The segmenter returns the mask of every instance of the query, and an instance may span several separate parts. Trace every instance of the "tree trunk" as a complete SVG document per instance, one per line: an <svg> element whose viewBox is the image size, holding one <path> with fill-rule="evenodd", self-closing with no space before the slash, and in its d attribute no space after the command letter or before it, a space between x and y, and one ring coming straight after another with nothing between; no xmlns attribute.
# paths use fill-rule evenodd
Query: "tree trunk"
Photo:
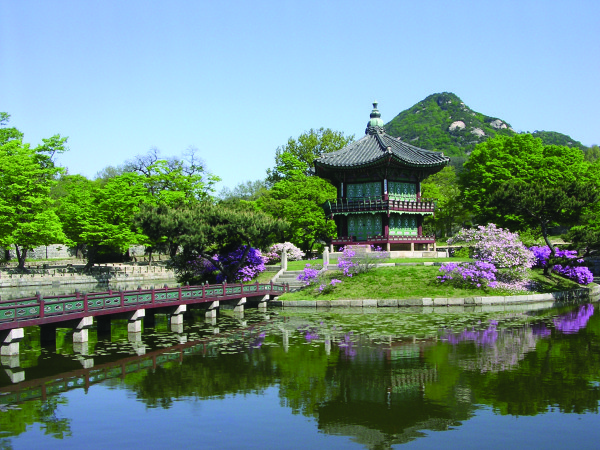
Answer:
<svg viewBox="0 0 600 450"><path fill-rule="evenodd" d="M547 225L542 223L541 225L541 229L544 240L546 244L550 249L550 255L548 259L548 262L544 268L543 272L545 276L549 276L552 272L552 266L551 262L554 258L556 253L554 248L549 239Z"/></svg>
<svg viewBox="0 0 600 450"><path fill-rule="evenodd" d="M87 262L83 270L87 272L91 271L92 267L94 266L97 255L97 249L96 247L92 245L88 245L87 248Z"/></svg>
<svg viewBox="0 0 600 450"><path fill-rule="evenodd" d="M15 244L15 246L18 262L17 270L20 271L25 271L25 266L24 268L27 252L27 248L20 248L19 245Z"/></svg>

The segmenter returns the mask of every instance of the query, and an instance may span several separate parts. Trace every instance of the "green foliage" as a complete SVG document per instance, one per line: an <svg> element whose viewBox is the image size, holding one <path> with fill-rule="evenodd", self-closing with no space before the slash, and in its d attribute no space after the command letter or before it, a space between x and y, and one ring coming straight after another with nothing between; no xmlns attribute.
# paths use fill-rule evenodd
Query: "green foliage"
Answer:
<svg viewBox="0 0 600 450"><path fill-rule="evenodd" d="M17 254L19 270L24 270L24 264L28 250L36 246L64 242L65 238L58 218L53 208L53 202L50 196L50 191L62 169L54 165L53 156L57 153L65 151L66 139L57 135L43 140L43 144L33 148L21 141L21 133L13 129L2 128L0 147L0 245L4 247L14 246ZM8 119L8 114L3 114L0 119L3 125Z"/></svg>
<svg viewBox="0 0 600 450"><path fill-rule="evenodd" d="M585 160L591 163L593 163L599 160L600 160L600 147L597 146L599 145L594 145L585 150Z"/></svg>
<svg viewBox="0 0 600 450"><path fill-rule="evenodd" d="M354 135L348 136L344 136L343 132L334 131L328 128L320 128L316 130L312 129L300 135L297 139L289 138L287 144L281 146L276 149L275 162L275 168L267 170L267 182L271 184L276 183L286 176L285 172L288 167L285 160L282 157L287 154L292 156L301 163L301 169L305 175L311 175L313 168L313 161L325 153L333 152L341 149L350 143L354 140Z"/></svg>
<svg viewBox="0 0 600 450"><path fill-rule="evenodd" d="M432 198L437 199L435 216L427 216L425 219L425 226L430 225L437 236L442 237L446 237L452 235L454 230L462 227L470 215L467 208L462 203L459 181L455 168L452 166L446 166L443 170L426 178L421 184L422 198Z"/></svg>
<svg viewBox="0 0 600 450"><path fill-rule="evenodd" d="M478 145L465 165L466 172L462 174L461 181L465 203L471 207L481 220L489 220L510 228L520 224L515 214L508 217L498 210L498 205L491 201L491 196L505 182L514 181L533 186L555 187L559 184L576 182L596 182L598 176L590 170L590 165L584 160L582 152L576 148L543 145L542 141L530 135L517 135L509 138L501 136Z"/></svg>
<svg viewBox="0 0 600 450"><path fill-rule="evenodd" d="M598 200L597 187L590 183L584 183L577 181L563 181L551 186L526 183L520 180L509 180L499 186L497 190L490 196L490 201L497 205L497 212L507 217L514 216L531 226L539 228L546 244L551 250L551 255L554 256L554 247L549 239L549 228L554 225L573 225L577 223L584 208Z"/></svg>
<svg viewBox="0 0 600 450"><path fill-rule="evenodd" d="M172 262L181 282L189 281L194 274L190 262L201 258L214 264L227 279L232 279L239 266L244 263L250 248L266 248L271 242L271 238L279 233L287 225L283 221L274 219L261 211L257 211L250 205L239 204L233 205L216 205L208 202L183 208L170 208L164 205L153 207L146 207L139 212L136 221L146 235L151 237L157 241L162 240L172 246L177 246L181 249ZM219 262L212 259L215 255L228 253L243 245L247 245L247 250L240 260L238 266L224 266Z"/></svg>
<svg viewBox="0 0 600 450"><path fill-rule="evenodd" d="M109 179L105 182L101 180L91 181L79 175L63 177L60 190L64 195L59 198L59 205L58 212L64 227L65 232L71 243L80 248L85 247L88 268L93 265L99 254L110 252L123 252L131 245L145 243L146 237L137 231L133 222L134 217L140 210L142 203L152 203L156 201L149 193L145 184L145 178L141 175L129 172Z"/></svg>
<svg viewBox="0 0 600 450"><path fill-rule="evenodd" d="M252 201L256 200L266 193L267 190L265 182L261 180L251 181L248 180L237 185L232 189L225 187L219 194L219 198L224 201L235 201L239 200Z"/></svg>
<svg viewBox="0 0 600 450"><path fill-rule="evenodd" d="M328 182L318 177L305 175L301 169L286 169L283 173L286 177L273 185L272 189L257 201L257 206L272 217L289 223L289 228L285 229L277 239L280 243L288 241L301 248L306 253L312 251L318 241L334 237L336 233L335 223L325 217L322 206L326 201L335 199L337 194L336 188ZM294 160L285 156L283 160Z"/></svg>
<svg viewBox="0 0 600 450"><path fill-rule="evenodd" d="M465 105L459 97L452 93L445 92L431 95L415 105L399 114L383 127L388 134L400 138L406 142L428 150L443 151L445 155L453 157L468 155L477 144L497 135L505 135L509 136L516 134L509 124L499 119L475 112Z"/></svg>

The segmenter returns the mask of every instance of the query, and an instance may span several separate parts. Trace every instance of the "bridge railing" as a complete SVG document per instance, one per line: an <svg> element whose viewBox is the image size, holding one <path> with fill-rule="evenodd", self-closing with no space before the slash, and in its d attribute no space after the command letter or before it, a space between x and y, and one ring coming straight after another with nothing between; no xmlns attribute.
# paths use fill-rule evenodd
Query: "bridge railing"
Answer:
<svg viewBox="0 0 600 450"><path fill-rule="evenodd" d="M226 284L176 287L177 288L142 289L123 291L94 292L83 294L79 293L65 295L42 297L38 296L12 300L0 301L0 330L18 327L25 322L35 321L41 323L46 319L54 322L56 317L64 317L64 320L90 315L108 314L131 310L137 308L154 308L171 305L197 303L273 294L282 294L289 291L289 286L282 284L276 284L270 283L238 284Z"/></svg>

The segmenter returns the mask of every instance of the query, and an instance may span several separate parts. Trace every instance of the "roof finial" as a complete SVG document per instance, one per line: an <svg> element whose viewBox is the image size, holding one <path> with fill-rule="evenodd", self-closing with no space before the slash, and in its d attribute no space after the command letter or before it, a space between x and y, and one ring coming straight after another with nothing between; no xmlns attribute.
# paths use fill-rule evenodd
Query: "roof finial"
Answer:
<svg viewBox="0 0 600 450"><path fill-rule="evenodd" d="M381 118L380 119L381 115L377 108L379 102L375 101L373 103L373 109L370 115L370 119L367 125L366 134L372 134L383 131L383 122Z"/></svg>

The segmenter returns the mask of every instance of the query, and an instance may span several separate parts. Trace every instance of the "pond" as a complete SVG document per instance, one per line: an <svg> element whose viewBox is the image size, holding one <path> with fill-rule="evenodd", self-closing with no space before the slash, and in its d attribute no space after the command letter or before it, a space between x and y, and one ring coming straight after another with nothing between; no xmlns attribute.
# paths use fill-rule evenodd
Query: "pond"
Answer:
<svg viewBox="0 0 600 450"><path fill-rule="evenodd" d="M441 308L418 314L396 309L305 312L273 309L263 312L248 309L244 313L222 310L217 319L207 321L200 312L188 316L182 331L172 332L165 316L156 316L154 323L147 323L141 336L128 334L126 322L113 321L110 330L91 330L88 345L74 348L69 330L59 330L54 345L40 346L39 328L28 328L17 360L3 357L0 375L0 448L163 448L170 446L213 448L299 449L314 448L504 448L508 447L595 448L600 437L600 311L597 303L580 303L560 306L532 305L511 310L461 311Z"/></svg>

